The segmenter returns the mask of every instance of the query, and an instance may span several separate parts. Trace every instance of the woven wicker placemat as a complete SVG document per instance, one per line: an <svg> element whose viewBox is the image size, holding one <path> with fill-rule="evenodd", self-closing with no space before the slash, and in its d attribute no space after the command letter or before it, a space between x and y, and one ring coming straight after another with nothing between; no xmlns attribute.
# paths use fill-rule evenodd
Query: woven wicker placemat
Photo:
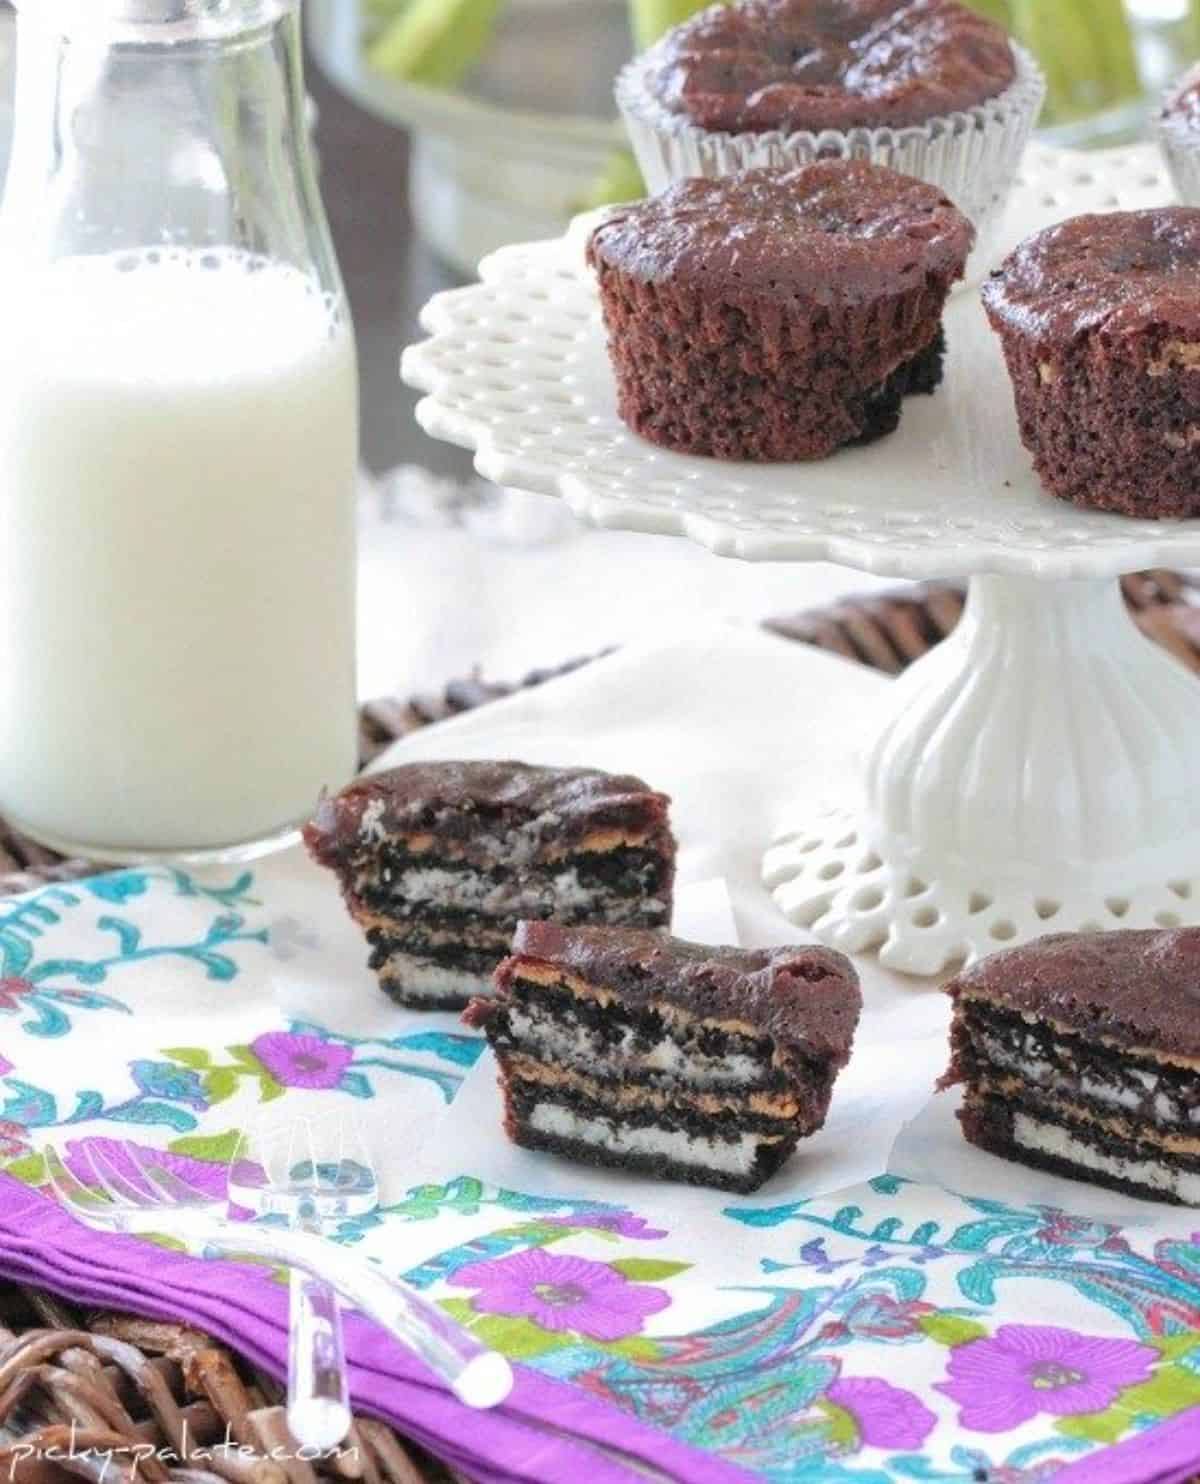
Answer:
<svg viewBox="0 0 1200 1484"><path fill-rule="evenodd" d="M766 620L765 627L785 638L820 648L894 676L947 637L961 618L966 589L954 583L931 583L847 598L832 605ZM439 693L407 697L385 697L366 703L360 714L360 756L363 767L397 740L420 729L583 667L599 656L589 656L532 672L516 683L495 682L475 675L452 681ZM1200 675L1200 576L1154 570L1123 579L1126 600L1144 631ZM66 860L16 832L0 818L0 898L96 872L93 862Z"/></svg>
<svg viewBox="0 0 1200 1484"><path fill-rule="evenodd" d="M0 1284L0 1478L7 1484L65 1484L74 1477L101 1484L318 1484L318 1479L360 1484L443 1484L461 1479L376 1420L357 1418L340 1457L313 1464L296 1457L288 1434L281 1387L207 1335L185 1326L78 1309L40 1291ZM208 1455L188 1458L188 1448ZM160 1456L144 1456L148 1445Z"/></svg>

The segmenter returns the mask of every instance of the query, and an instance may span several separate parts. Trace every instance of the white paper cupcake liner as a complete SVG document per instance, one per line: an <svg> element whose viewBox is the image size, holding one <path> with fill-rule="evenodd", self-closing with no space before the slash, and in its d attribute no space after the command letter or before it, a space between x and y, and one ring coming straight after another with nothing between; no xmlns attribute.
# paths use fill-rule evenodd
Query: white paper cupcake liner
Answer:
<svg viewBox="0 0 1200 1484"><path fill-rule="evenodd" d="M860 128L848 131L735 133L710 132L665 109L654 95L649 82L657 60L653 50L627 65L616 81L616 99L647 187L654 194L678 180L699 176L714 178L747 168L798 166L823 158L866 159L939 186L977 228L976 260L987 253L1046 93L1044 77L1032 54L1013 42L1017 76L1004 92L971 109L938 117L923 125L903 128Z"/></svg>
<svg viewBox="0 0 1200 1484"><path fill-rule="evenodd" d="M1200 206L1200 129L1160 111L1154 129L1176 194L1185 206ZM1195 80L1200 67L1195 67L1175 85L1163 100L1163 108L1169 107L1179 90Z"/></svg>

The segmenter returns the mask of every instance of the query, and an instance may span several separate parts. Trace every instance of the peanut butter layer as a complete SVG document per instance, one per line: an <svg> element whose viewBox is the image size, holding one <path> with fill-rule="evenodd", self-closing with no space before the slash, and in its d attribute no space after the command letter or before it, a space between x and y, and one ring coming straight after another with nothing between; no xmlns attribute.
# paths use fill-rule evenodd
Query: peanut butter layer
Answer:
<svg viewBox="0 0 1200 1484"><path fill-rule="evenodd" d="M437 926L422 918L404 920L359 908L353 914L355 920L365 932L377 931L399 943L414 934L419 934L423 942L436 946L460 944L467 947L484 948L504 954L510 946L512 934L509 924L496 925L492 919L480 918L464 925Z"/></svg>
<svg viewBox="0 0 1200 1484"><path fill-rule="evenodd" d="M586 981L577 975L552 965L536 961L522 961L512 974L515 979L549 988L564 988L583 999L587 999L605 1007L621 1002L622 996L613 989ZM698 1022L724 1032L752 1038L762 1034L747 1020L700 1017L676 1005L665 1004L656 1008L666 1023L680 1027L691 1026Z"/></svg>
<svg viewBox="0 0 1200 1484"><path fill-rule="evenodd" d="M666 1090L627 1082L621 1083L597 1078L557 1065L547 1064L526 1053L510 1052L501 1057L506 1075L558 1091L571 1089L599 1103L619 1109L650 1108L659 1111L672 1107L691 1110L710 1116L742 1117L747 1111L760 1116L794 1122L801 1114L804 1106L794 1094L748 1093L734 1092L727 1096L690 1089L684 1084L677 1084ZM636 1066L628 1074L636 1076Z"/></svg>

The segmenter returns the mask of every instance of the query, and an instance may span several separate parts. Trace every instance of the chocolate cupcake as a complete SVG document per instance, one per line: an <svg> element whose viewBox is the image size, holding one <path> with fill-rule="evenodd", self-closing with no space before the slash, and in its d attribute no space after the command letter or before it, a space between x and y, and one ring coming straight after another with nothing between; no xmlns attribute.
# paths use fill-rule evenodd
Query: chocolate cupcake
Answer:
<svg viewBox="0 0 1200 1484"><path fill-rule="evenodd" d="M989 229L1000 212L1044 97L1044 82L1035 62L998 26L954 0L741 0L733 5L716 4L675 29L624 70L617 83L617 99L647 184L653 192L688 176L716 177L749 167L802 165L821 157L858 158L882 164L936 185L955 201L981 232Z"/></svg>
<svg viewBox="0 0 1200 1484"><path fill-rule="evenodd" d="M1184 204L1200 206L1200 64L1196 64L1183 76L1167 96L1158 121L1158 137L1177 193Z"/></svg>
<svg viewBox="0 0 1200 1484"><path fill-rule="evenodd" d="M974 231L964 216L935 188L868 163L837 160L788 171L753 170L719 180L685 180L647 202L616 210L592 235L587 255L597 274L622 418L636 433L674 450L735 460L786 461L823 458L845 444L874 440L896 428L905 394L932 391L941 379L941 316L950 287L963 272Z"/></svg>
<svg viewBox="0 0 1200 1484"><path fill-rule="evenodd" d="M1076 217L1026 239L984 286L983 298L992 326L1000 336L1013 385L1021 435L1047 491L1078 506L1145 518L1200 516L1200 208L1167 208Z"/></svg>

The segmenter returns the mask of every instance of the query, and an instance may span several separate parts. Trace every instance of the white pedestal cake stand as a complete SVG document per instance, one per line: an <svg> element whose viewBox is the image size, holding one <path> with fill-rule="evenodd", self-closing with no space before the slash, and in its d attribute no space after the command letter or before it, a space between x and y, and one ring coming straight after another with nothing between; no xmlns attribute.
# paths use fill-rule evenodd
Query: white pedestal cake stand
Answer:
<svg viewBox="0 0 1200 1484"><path fill-rule="evenodd" d="M421 321L431 338L405 352L402 376L427 394L417 413L426 432L473 449L480 473L496 482L562 497L578 515L599 526L685 536L724 556L773 561L827 560L897 577L969 576L968 608L958 631L895 684L859 797L832 802L825 813L806 802L765 855L765 878L783 912L831 944L853 953L876 947L888 966L925 976L1046 931L1200 923L1200 683L1138 632L1120 599L1119 575L1155 565L1200 563L1200 521L1152 523L1079 511L1043 494L1020 444L1003 360L972 289L954 297L946 318L950 351L945 383L934 397L910 399L896 435L808 466L734 464L667 453L631 434L619 420L594 288L582 264L585 222L560 241L507 248L483 262L481 284L435 297ZM1006 233L1008 240L1079 212L1161 204L1171 197L1166 177L1150 147L1087 156L1038 147L1031 151Z"/></svg>

